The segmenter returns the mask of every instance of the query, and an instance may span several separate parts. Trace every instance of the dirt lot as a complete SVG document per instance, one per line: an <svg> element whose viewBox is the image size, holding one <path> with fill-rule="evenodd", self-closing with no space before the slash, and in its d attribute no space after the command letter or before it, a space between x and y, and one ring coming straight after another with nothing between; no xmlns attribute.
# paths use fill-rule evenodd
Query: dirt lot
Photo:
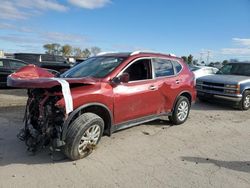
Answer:
<svg viewBox="0 0 250 188"><path fill-rule="evenodd" d="M48 149L41 152L34 156L30 156L26 151L25 144L16 138L19 129L22 128L22 119L24 111L25 98L25 91L19 90L0 90L0 187L200 187L250 187L250 111L244 112L214 104L196 103L193 107L189 119L184 125L178 126L170 126L168 121L157 121L118 132L109 137L103 137L96 150L87 158L74 162L67 160L59 153L52 154Z"/></svg>

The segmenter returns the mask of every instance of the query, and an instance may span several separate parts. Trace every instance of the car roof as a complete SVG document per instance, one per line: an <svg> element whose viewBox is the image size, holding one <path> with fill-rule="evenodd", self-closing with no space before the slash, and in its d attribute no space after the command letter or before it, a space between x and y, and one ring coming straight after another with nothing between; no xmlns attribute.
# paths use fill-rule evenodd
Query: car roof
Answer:
<svg viewBox="0 0 250 188"><path fill-rule="evenodd" d="M104 56L109 57L113 56L118 57L128 57L136 55L154 55L167 57L171 58L182 59L178 57L177 57L173 54L166 54L157 52L143 51L136 51L132 52L102 52L96 55L99 56Z"/></svg>
<svg viewBox="0 0 250 188"><path fill-rule="evenodd" d="M28 64L28 63L22 60L17 59L13 58L6 58L2 57L4 58L0 58L0 60L13 60L22 62Z"/></svg>
<svg viewBox="0 0 250 188"><path fill-rule="evenodd" d="M250 64L250 62L246 61L242 62L230 62L227 64Z"/></svg>

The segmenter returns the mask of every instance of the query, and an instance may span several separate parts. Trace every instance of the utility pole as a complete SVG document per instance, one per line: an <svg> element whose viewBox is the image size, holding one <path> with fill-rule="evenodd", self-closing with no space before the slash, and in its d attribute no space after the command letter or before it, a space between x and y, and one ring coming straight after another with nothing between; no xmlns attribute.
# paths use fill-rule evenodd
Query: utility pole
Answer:
<svg viewBox="0 0 250 188"><path fill-rule="evenodd" d="M209 65L210 52L208 49L207 54L207 65Z"/></svg>
<svg viewBox="0 0 250 188"><path fill-rule="evenodd" d="M203 52L200 52L200 65L203 59Z"/></svg>

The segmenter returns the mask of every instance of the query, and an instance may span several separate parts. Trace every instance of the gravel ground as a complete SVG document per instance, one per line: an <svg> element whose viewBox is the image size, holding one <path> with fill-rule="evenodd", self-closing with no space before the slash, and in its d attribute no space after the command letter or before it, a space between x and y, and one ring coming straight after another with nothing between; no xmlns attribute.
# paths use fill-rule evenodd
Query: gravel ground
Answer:
<svg viewBox="0 0 250 188"><path fill-rule="evenodd" d="M178 126L170 126L169 121L156 121L138 126L115 133L110 137L103 137L96 150L87 158L74 162L67 160L60 152L52 153L46 149L33 156L26 152L26 148L23 142L19 141L15 136L23 125L22 120L26 95L24 90L0 90L0 187L96 187L200 187L250 187L250 110L244 112L220 105L197 102L192 108L189 119L185 124Z"/></svg>

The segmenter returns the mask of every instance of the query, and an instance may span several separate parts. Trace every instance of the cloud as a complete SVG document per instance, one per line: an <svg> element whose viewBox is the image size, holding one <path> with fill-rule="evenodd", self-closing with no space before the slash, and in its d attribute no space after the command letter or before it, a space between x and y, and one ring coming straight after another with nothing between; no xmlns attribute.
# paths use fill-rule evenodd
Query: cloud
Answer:
<svg viewBox="0 0 250 188"><path fill-rule="evenodd" d="M11 20L15 20L26 19L34 15L37 15L45 11L49 11L49 10L61 12L65 12L65 11L69 10L69 5L67 6L59 1L60 0L35 0L37 1L31 0L3 0L1 1L0 10L0 19ZM111 0L68 0L68 2L72 5L77 6L82 8L91 9L99 8L103 7L109 3L111 3Z"/></svg>
<svg viewBox="0 0 250 188"><path fill-rule="evenodd" d="M24 26L19 27L16 25L11 24L7 23L0 23L0 29L10 31L15 31L25 33L34 33L34 29L33 28L29 28Z"/></svg>
<svg viewBox="0 0 250 188"><path fill-rule="evenodd" d="M91 9L99 8L103 7L107 4L111 2L110 0L68 0L68 2L74 5L82 8Z"/></svg>
<svg viewBox="0 0 250 188"><path fill-rule="evenodd" d="M25 19L27 17L27 13L21 11L15 6L13 1L3 1L1 2L0 11L0 19L9 19L13 20L18 19Z"/></svg>
<svg viewBox="0 0 250 188"><path fill-rule="evenodd" d="M41 39L39 38L37 38L33 36L21 34L7 34L9 35L0 36L0 40L2 41L9 42L17 44L22 44L26 43L24 44L31 43L36 43L41 42Z"/></svg>
<svg viewBox="0 0 250 188"><path fill-rule="evenodd" d="M87 45L88 43L88 39L86 36L78 34L74 34L55 32L46 32L40 31L26 32L18 31L18 33L14 34L7 34L1 35L1 32L0 35L0 41L8 43L13 44L15 45L16 51L27 51L31 50L32 52L37 50L38 51L42 51L42 46L47 43L58 43L62 45L67 44L78 47L83 47ZM7 24L7 26L3 25L5 27L9 26ZM9 49L3 49L6 50L11 50ZM0 23L0 27L1 29L1 25Z"/></svg>
<svg viewBox="0 0 250 188"><path fill-rule="evenodd" d="M69 9L64 5L59 3L55 0L36 0L35 2L32 0L3 0L2 2L1 0L0 13L0 19L11 20L15 20L26 19L33 15L46 10L62 11L66 11Z"/></svg>
<svg viewBox="0 0 250 188"><path fill-rule="evenodd" d="M46 42L62 43L77 44L85 43L87 41L87 37L83 36L84 35L74 34L68 34L56 32L47 32L45 33L41 33L41 36L45 41Z"/></svg>
<svg viewBox="0 0 250 188"><path fill-rule="evenodd" d="M239 56L237 55L244 56L250 56L250 48L223 48L222 50L221 48L221 53L225 55L235 55Z"/></svg>
<svg viewBox="0 0 250 188"><path fill-rule="evenodd" d="M36 0L34 3L34 0L16 0L16 2L15 2L17 6L30 9L35 9L33 8L40 10L49 10L62 11L66 11L68 8L65 6L59 3L55 0Z"/></svg>
<svg viewBox="0 0 250 188"><path fill-rule="evenodd" d="M241 57L246 57L250 56L250 39L246 38L232 38L232 41L237 45L236 49L235 47L229 48L224 48L220 50L220 53L224 55L231 55Z"/></svg>
<svg viewBox="0 0 250 188"><path fill-rule="evenodd" d="M242 39L244 38L233 38L233 41L237 44L243 46L250 47L250 39L246 38Z"/></svg>
<svg viewBox="0 0 250 188"><path fill-rule="evenodd" d="M7 23L0 23L0 29L13 29L14 27L14 25Z"/></svg>

